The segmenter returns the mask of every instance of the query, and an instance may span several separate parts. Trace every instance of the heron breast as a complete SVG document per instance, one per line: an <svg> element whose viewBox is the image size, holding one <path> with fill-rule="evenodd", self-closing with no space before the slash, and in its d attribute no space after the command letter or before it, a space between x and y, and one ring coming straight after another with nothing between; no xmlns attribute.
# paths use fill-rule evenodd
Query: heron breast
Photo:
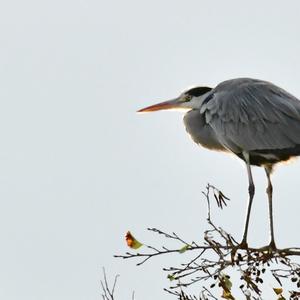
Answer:
<svg viewBox="0 0 300 300"><path fill-rule="evenodd" d="M199 110L192 110L185 114L184 118L184 122L186 130L191 137L194 142L201 145L206 148L214 150L223 151L228 151L218 140L213 130L210 125L205 122L205 118L204 114L201 114Z"/></svg>

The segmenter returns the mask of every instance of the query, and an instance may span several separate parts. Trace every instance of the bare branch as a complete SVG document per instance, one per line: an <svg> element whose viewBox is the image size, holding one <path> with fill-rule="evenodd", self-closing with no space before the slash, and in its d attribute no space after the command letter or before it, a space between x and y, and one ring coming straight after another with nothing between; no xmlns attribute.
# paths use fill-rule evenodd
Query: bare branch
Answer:
<svg viewBox="0 0 300 300"><path fill-rule="evenodd" d="M103 291L102 298L104 300L115 300L114 295L115 289L119 275L116 275L114 279L114 282L112 288L109 288L109 287L105 270L103 267L103 276L104 280L99 283L101 283L102 293Z"/></svg>
<svg viewBox="0 0 300 300"><path fill-rule="evenodd" d="M212 294L211 290L215 287L223 289L223 298L230 299L235 299L231 293L231 288L232 284L229 276L224 272L235 271L240 273L240 289L247 300L261 299L261 292L264 281L264 278L267 273L271 274L278 283L282 286L282 280L289 280L294 283L297 290L289 292L294 298L299 296L300 282L300 265L292 261L290 257L300 256L300 247L294 247L279 249L271 248L269 245L257 248L253 247L243 247L235 240L233 236L221 228L215 225L211 218L210 192L213 192L214 197L217 202L218 207L222 208L227 205L228 198L218 189L213 186L208 184L205 192L202 192L207 202L208 208L208 214L207 221L210 228L204 232L203 242L187 241L174 232L170 233L165 232L156 228L148 228L149 231L155 234L162 235L167 240L172 240L178 242L179 248L171 248L165 245L159 247L155 246L144 245L144 252L128 252L122 255L114 255L118 258L129 259L134 258L140 260L136 265L140 265L157 256L175 254L179 254L186 258L186 262L182 262L179 266L164 267L163 270L168 273L168 277L172 285L166 291L175 296L180 300L191 300L218 299ZM207 284L201 288L199 296L189 295L182 289L199 282ZM195 256L191 258L189 254L196 252ZM105 300L114 300L111 298L102 298Z"/></svg>

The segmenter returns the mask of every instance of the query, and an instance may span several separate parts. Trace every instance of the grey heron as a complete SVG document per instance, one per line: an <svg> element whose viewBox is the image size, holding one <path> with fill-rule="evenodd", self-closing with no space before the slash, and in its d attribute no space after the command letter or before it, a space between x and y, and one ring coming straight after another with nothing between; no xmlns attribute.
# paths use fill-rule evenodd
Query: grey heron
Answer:
<svg viewBox="0 0 300 300"><path fill-rule="evenodd" d="M272 206L272 188L271 175L274 165L282 161L286 161L293 157L300 155L300 101L295 97L283 89L269 82L250 78L238 78L222 82L214 88L200 86L192 88L182 93L174 99L153 105L139 110L138 112L151 112L160 110L181 109L187 110L184 117L184 125L194 142L208 149L233 153L245 162L248 176L248 187L249 199L243 236L240 246L247 248L247 237L250 215L255 189L250 165L264 167L268 184L266 190L268 197L271 240L269 246L272 250L276 248L274 233Z"/></svg>

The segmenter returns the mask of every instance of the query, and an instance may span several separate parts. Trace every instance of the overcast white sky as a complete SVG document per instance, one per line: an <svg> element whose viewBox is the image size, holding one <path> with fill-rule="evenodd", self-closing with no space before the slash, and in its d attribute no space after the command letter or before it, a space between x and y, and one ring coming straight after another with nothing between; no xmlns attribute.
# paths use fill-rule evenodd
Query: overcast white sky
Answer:
<svg viewBox="0 0 300 300"><path fill-rule="evenodd" d="M130 299L131 291L135 290L137 300L172 299L161 290L169 284L161 267L180 262L182 256L160 259L136 269L135 263L113 259L113 254L126 252L124 234L129 229L143 242L159 244L160 240L146 232L146 228L154 226L167 231L175 231L188 239L201 240L205 227L206 208L201 193L208 181L222 189L231 199L230 206L222 212L215 211L215 220L237 238L241 237L247 198L247 180L245 167L238 160L220 153L212 153L193 144L185 132L180 113L135 114L137 108L176 96L181 90L193 85L214 85L229 78L250 76L271 81L300 97L300 1L176 1L172 0L158 1L44 0L9 0L0 4L0 225L0 298L7 300L66 300L101 299L100 281L101 269L105 265L108 275L120 274L119 299ZM300 161L278 169L274 177L274 200L276 236L280 247L300 245L300 236L294 233L299 226L299 179ZM266 181L263 170L255 168L254 175L257 188L249 236L252 245L264 245L268 240L267 203L265 192Z"/></svg>

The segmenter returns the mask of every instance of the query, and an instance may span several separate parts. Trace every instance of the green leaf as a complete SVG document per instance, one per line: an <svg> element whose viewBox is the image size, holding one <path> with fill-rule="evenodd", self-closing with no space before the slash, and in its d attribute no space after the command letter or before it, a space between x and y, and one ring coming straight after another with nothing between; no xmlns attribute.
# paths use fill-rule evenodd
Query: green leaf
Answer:
<svg viewBox="0 0 300 300"><path fill-rule="evenodd" d="M226 289L230 291L232 286L232 282L230 280L228 275L224 274L223 274L221 279L224 283Z"/></svg>
<svg viewBox="0 0 300 300"><path fill-rule="evenodd" d="M167 278L171 281L175 280L176 278L175 279L174 275L170 274L168 274Z"/></svg>
<svg viewBox="0 0 300 300"><path fill-rule="evenodd" d="M233 300L235 299L233 295L231 293L232 282L230 281L230 277L228 275L224 274L222 274L220 280L221 285L223 289L222 298L229 300Z"/></svg>
<svg viewBox="0 0 300 300"><path fill-rule="evenodd" d="M190 248L190 245L186 245L182 247L179 251L179 253L183 253Z"/></svg>

